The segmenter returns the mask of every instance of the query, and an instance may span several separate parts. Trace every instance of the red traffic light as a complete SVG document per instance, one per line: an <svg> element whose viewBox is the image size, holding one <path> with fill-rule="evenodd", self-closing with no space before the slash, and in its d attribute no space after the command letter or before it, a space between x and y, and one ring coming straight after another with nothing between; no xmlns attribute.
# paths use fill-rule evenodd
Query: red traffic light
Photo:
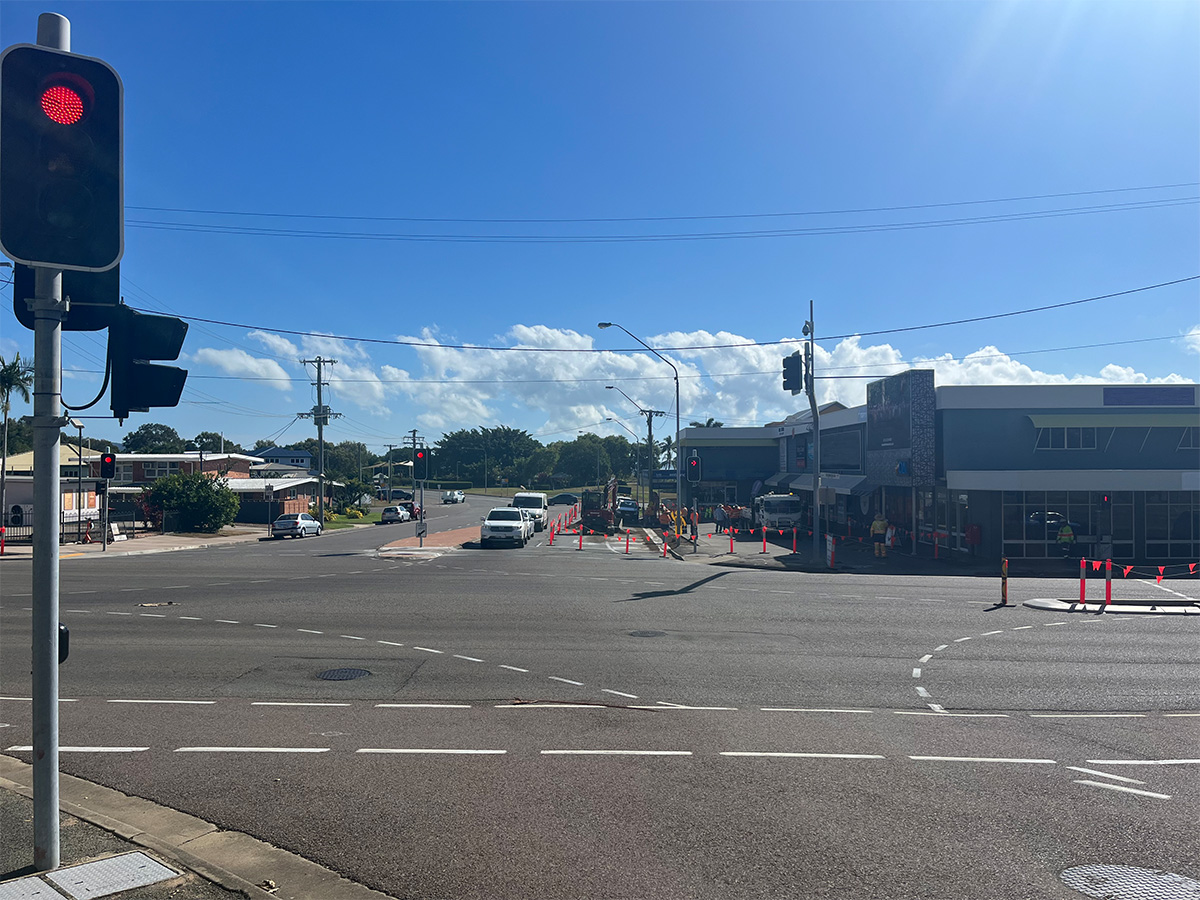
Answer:
<svg viewBox="0 0 1200 900"><path fill-rule="evenodd" d="M53 85L43 92L41 98L41 106L46 115L55 122L62 125L73 125L82 119L84 114L84 105L83 98L74 90L64 85Z"/></svg>
<svg viewBox="0 0 1200 900"><path fill-rule="evenodd" d="M416 459L420 460L425 458L425 450L418 450L416 454Z"/></svg>
<svg viewBox="0 0 1200 900"><path fill-rule="evenodd" d="M103 454L101 458L102 464L106 464L106 465L115 463L115 456L112 454Z"/></svg>
<svg viewBox="0 0 1200 900"><path fill-rule="evenodd" d="M695 457L690 457L688 460L688 464L690 468L695 468L699 466L699 459Z"/></svg>

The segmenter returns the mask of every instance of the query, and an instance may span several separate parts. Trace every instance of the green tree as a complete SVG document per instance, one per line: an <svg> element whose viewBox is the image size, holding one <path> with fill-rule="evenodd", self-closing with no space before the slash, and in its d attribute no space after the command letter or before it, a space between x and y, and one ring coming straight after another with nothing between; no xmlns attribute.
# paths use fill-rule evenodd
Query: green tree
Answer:
<svg viewBox="0 0 1200 900"><path fill-rule="evenodd" d="M158 423L147 423L127 435L122 443L122 450L127 453L182 453L185 448L185 442L173 428Z"/></svg>
<svg viewBox="0 0 1200 900"><path fill-rule="evenodd" d="M637 451L641 448L633 444L622 435L610 435L602 438L601 442L609 460L614 474L621 476L631 475L635 470L637 459Z"/></svg>
<svg viewBox="0 0 1200 900"><path fill-rule="evenodd" d="M143 491L142 498L144 507L160 511L170 510L178 512L181 530L213 533L235 520L240 504L237 495L222 481L197 472L193 473L179 473L162 478Z"/></svg>
<svg viewBox="0 0 1200 900"><path fill-rule="evenodd" d="M244 449L239 445L222 437L221 433L206 431L201 433L187 443L186 450L198 450L208 453L245 453Z"/></svg>
<svg viewBox="0 0 1200 900"><path fill-rule="evenodd" d="M532 488L536 486L543 487L551 485L551 478L558 464L559 450L557 446L547 446L539 448L526 457L521 467L521 482Z"/></svg>
<svg viewBox="0 0 1200 900"><path fill-rule="evenodd" d="M12 397L14 393L24 402L30 402L30 392L33 382L33 367L21 359L18 351L10 362L0 357L0 411L3 415L3 447L0 461L0 523L7 521L8 510L6 492L6 474L7 464L9 419Z"/></svg>
<svg viewBox="0 0 1200 900"><path fill-rule="evenodd" d="M718 428L725 426L723 422L716 420L712 417L708 417L704 422L694 420L689 423L689 427Z"/></svg>
<svg viewBox="0 0 1200 900"><path fill-rule="evenodd" d="M597 435L589 433L581 435L573 441L561 446L556 474L566 475L570 484L577 485L605 483L611 474L611 464L601 439Z"/></svg>

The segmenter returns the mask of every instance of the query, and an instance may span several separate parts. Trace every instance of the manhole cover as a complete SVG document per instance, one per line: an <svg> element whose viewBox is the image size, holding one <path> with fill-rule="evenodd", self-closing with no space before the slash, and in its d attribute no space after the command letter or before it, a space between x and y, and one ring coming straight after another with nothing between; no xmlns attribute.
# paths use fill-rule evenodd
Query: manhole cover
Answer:
<svg viewBox="0 0 1200 900"><path fill-rule="evenodd" d="M371 675L370 671L359 668L336 668L320 672L317 677L323 680L332 681L347 681Z"/></svg>
<svg viewBox="0 0 1200 900"><path fill-rule="evenodd" d="M1100 900L1200 900L1200 883L1190 878L1170 872L1120 865L1087 865L1069 868L1062 873L1061 879L1065 885L1088 896Z"/></svg>
<svg viewBox="0 0 1200 900"><path fill-rule="evenodd" d="M633 631L629 633L629 636L646 638L666 636L666 632L661 631L643 630L645 631Z"/></svg>

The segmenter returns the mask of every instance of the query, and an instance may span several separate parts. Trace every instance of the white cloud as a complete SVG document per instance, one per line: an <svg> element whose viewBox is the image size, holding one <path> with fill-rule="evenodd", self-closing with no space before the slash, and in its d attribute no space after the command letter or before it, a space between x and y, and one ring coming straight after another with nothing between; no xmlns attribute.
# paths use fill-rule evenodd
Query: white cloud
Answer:
<svg viewBox="0 0 1200 900"><path fill-rule="evenodd" d="M1200 354L1200 325L1196 325L1191 328L1183 337L1184 346L1187 351L1196 354Z"/></svg>
<svg viewBox="0 0 1200 900"><path fill-rule="evenodd" d="M275 360L255 357L241 348L217 349L204 347L197 350L191 355L191 359L199 363L213 366L230 375L248 377L273 379L262 383L285 393L292 387L289 375Z"/></svg>

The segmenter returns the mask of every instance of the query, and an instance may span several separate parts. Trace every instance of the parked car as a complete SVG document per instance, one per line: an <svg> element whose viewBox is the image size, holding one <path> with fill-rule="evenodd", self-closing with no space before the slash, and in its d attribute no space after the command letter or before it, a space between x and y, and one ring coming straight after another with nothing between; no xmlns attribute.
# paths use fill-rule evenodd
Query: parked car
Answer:
<svg viewBox="0 0 1200 900"><path fill-rule="evenodd" d="M384 524L404 522L410 520L411 516L407 509L401 506L390 506L384 508L381 514L381 523Z"/></svg>
<svg viewBox="0 0 1200 900"><path fill-rule="evenodd" d="M532 518L526 510L509 507L498 507L491 510L484 519L481 528L480 544L484 547L496 542L512 543L523 547L534 534Z"/></svg>
<svg viewBox="0 0 1200 900"><path fill-rule="evenodd" d="M463 491L459 490L451 490L443 493L442 498L443 504L451 503L455 504L465 502L465 495Z"/></svg>
<svg viewBox="0 0 1200 900"><path fill-rule="evenodd" d="M571 493L561 493L549 499L549 505L574 505L579 503L579 496Z"/></svg>
<svg viewBox="0 0 1200 900"><path fill-rule="evenodd" d="M418 519L421 514L421 507L411 500L403 502L397 504L398 507L405 510L409 515L409 519Z"/></svg>
<svg viewBox="0 0 1200 900"><path fill-rule="evenodd" d="M276 538L291 537L304 537L310 534L319 536L322 532L322 525L317 519L307 513L293 513L280 515L272 524L272 537Z"/></svg>

